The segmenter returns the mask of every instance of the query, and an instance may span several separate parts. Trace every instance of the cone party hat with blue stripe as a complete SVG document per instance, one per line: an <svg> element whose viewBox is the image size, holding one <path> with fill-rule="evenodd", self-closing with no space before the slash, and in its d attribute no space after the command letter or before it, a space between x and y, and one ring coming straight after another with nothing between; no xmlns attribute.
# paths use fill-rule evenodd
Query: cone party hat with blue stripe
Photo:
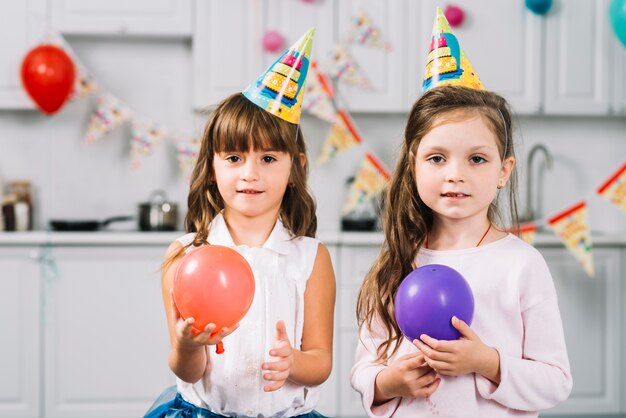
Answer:
<svg viewBox="0 0 626 418"><path fill-rule="evenodd" d="M311 50L315 29L311 28L295 43L286 51L253 83L243 91L243 95L250 101L272 114L288 122L295 124L299 123L304 92L304 87L309 67Z"/></svg>
<svg viewBox="0 0 626 418"><path fill-rule="evenodd" d="M446 85L456 85L463 86L479 90L485 89L468 58L467 58L456 37L453 33L447 20L441 8L438 7L433 29L426 68L422 85L422 89L424 92L437 86Z"/></svg>

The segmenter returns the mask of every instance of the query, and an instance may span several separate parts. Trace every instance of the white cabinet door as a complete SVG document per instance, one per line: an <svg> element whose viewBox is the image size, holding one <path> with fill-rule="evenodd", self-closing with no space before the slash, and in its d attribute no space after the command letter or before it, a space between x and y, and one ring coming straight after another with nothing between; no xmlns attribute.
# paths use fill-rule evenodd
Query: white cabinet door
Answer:
<svg viewBox="0 0 626 418"><path fill-rule="evenodd" d="M486 89L500 94L507 99L515 112L523 114L537 113L540 109L542 36L543 32L543 19L528 11L523 2L483 0L476 0L460 4L465 13L464 23L452 29L459 40L460 45L471 62ZM410 25L409 39L418 41L415 46L411 46L409 50L412 55L417 54L419 65L412 80L421 83L426 63L436 9L441 2L430 0L426 2L411 2L409 7L416 10L409 13L413 17L420 20L421 33L415 33L414 25Z"/></svg>
<svg viewBox="0 0 626 418"><path fill-rule="evenodd" d="M324 52L331 48L334 37L333 20L334 2L331 0L309 3L301 1L281 0L231 0L229 1L201 1L197 3L193 41L194 106L200 109L216 104L230 94L243 91L250 83L254 82L282 51L275 53L265 52L262 46L263 35L270 30L279 32L285 39L285 49L295 43L311 26L316 28L312 51L312 59L321 58Z"/></svg>
<svg viewBox="0 0 626 418"><path fill-rule="evenodd" d="M46 23L46 0L34 0L12 1L0 1L0 53L2 57L0 61L0 109L35 109L34 104L27 95L21 83L20 72L22 62L28 50L43 40Z"/></svg>
<svg viewBox="0 0 626 418"><path fill-rule="evenodd" d="M39 269L36 260L36 249L32 247L0 247L0 309L0 334L2 341L0 348L0 418L33 418L39 416L40 387L39 383L40 369L39 355L40 351L40 302Z"/></svg>
<svg viewBox="0 0 626 418"><path fill-rule="evenodd" d="M375 245L367 246L348 245L340 247L341 273L338 283L338 296L340 300L340 309L337 330L340 354L336 366L338 376L339 416L346 417L360 417L365 416L360 396L350 385L350 374L354 361L354 357L358 339L358 329L356 317L356 303L359 290L363 280L378 255L380 247Z"/></svg>
<svg viewBox="0 0 626 418"><path fill-rule="evenodd" d="M561 248L540 248L552 273L558 295L573 379L573 389L569 399L562 404L543 414L580 414L587 415L619 412L620 400L624 393L620 380L620 374L623 358L620 342L624 319L620 315L620 281L625 277L620 266L620 249L594 248L594 257L596 277L591 280L576 262L568 250Z"/></svg>
<svg viewBox="0 0 626 418"><path fill-rule="evenodd" d="M193 4L191 0L109 0L105 1L97 0L51 0L53 28L65 34L84 34L107 35L114 34L172 36L191 36Z"/></svg>
<svg viewBox="0 0 626 418"><path fill-rule="evenodd" d="M409 105L420 92L419 85L412 83L407 83L407 63L415 59L415 51L407 49L406 24L407 20L406 11L407 6L405 0L396 0L392 3L375 0L341 0L337 2L337 16L338 27L337 40L342 40L350 31L354 18L358 13L363 12L371 19L373 24L379 28L382 38L391 44L390 50L348 43L347 48L362 74L367 78L370 85L369 89L348 85L342 82L336 83L338 94L342 104L351 112L407 112Z"/></svg>
<svg viewBox="0 0 626 418"><path fill-rule="evenodd" d="M611 89L610 89L613 94L613 114L624 115L626 114L626 46L622 44L616 39L612 42L611 55L614 62L612 67L613 71L613 77Z"/></svg>
<svg viewBox="0 0 626 418"><path fill-rule="evenodd" d="M160 247L104 247L56 247L53 254L58 267L59 276L50 288L45 305L45 417L50 418L128 418L142 416L163 389L175 383L174 377L168 367L169 340L161 293L159 268L164 249Z"/></svg>
<svg viewBox="0 0 626 418"><path fill-rule="evenodd" d="M607 15L608 0L561 0L554 3L553 10L546 17L545 52L545 83L544 110L546 114L573 114L602 115L608 113L610 103L608 85L611 73L609 55L609 27Z"/></svg>

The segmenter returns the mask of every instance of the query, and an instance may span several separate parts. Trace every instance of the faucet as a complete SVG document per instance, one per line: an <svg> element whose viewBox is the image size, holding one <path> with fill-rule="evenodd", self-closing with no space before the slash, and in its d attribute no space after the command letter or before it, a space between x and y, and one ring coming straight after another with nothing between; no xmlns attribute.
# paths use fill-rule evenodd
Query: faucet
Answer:
<svg viewBox="0 0 626 418"><path fill-rule="evenodd" d="M541 215L540 207L541 209L541 194L539 188L542 182L538 182L537 193L537 202L535 206L533 199L533 161L538 153L542 153L544 156L544 165L539 168L538 175L541 174L541 168L545 168L552 169L553 161L552 155L544 145L540 144L536 144L529 152L526 166L527 174L526 203L523 215L520 218L520 222L528 222L539 219Z"/></svg>

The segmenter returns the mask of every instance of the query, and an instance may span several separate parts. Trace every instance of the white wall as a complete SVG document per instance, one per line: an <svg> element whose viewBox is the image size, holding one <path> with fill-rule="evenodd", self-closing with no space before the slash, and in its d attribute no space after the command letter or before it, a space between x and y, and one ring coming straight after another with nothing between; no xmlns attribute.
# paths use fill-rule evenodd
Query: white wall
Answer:
<svg viewBox="0 0 626 418"><path fill-rule="evenodd" d="M81 143L93 105L89 99L68 104L58 115L48 118L34 111L0 111L0 178L7 180L21 178L32 180L36 188L37 206L36 227L43 228L49 218L105 218L109 216L136 213L137 203L147 200L149 193L156 189L164 189L171 199L178 202L184 214L187 185L178 170L172 143L164 143L139 171L130 169L128 126L117 130L91 145ZM626 153L626 118L522 117L516 136L521 169L523 174L526 150L540 141L552 151L555 161L554 170L545 173L544 198L544 216L553 214L582 198L589 199L592 230L626 232L626 215L616 207L594 195L595 188L625 161ZM69 43L102 87L129 105L132 110L172 128L199 134L206 117L191 110L192 80L189 41L116 38L69 38ZM392 169L407 115L352 115L365 139L366 145L351 150L322 167L313 167L310 181L319 205L318 215L320 230L335 230L339 228L341 206L345 196L345 179L354 174L364 150L369 147ZM309 147L311 161L315 160L327 133L328 124L305 115L301 124ZM116 228L134 228L131 223Z"/></svg>

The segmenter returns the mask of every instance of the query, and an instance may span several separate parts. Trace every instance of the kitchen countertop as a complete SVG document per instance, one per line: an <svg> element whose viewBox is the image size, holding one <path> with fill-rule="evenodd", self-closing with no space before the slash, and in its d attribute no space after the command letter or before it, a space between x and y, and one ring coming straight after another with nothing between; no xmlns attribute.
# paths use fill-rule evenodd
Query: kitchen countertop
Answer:
<svg viewBox="0 0 626 418"><path fill-rule="evenodd" d="M30 231L28 232L0 232L0 246L18 246L51 244L72 246L76 245L133 246L142 245L166 247L177 238L184 234L184 231L162 232L114 231L80 232L64 232ZM318 238L328 245L360 245L364 246L381 245L384 237L382 232L353 232L331 231L319 231ZM604 234L600 233L592 235L592 244L596 247L626 246L626 234ZM546 232L536 234L535 245L540 246L563 246L561 241L554 233Z"/></svg>

